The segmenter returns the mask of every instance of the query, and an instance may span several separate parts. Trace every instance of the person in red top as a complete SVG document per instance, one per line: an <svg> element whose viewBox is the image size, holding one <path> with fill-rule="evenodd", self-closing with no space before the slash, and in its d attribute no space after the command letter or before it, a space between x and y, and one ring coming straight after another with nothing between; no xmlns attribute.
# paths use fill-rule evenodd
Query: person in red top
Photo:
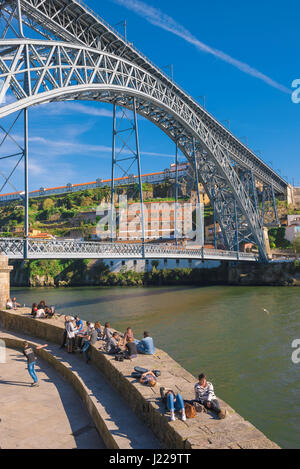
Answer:
<svg viewBox="0 0 300 469"><path fill-rule="evenodd" d="M36 314L38 310L37 303L33 303L32 306L31 315L34 317L36 317Z"/></svg>

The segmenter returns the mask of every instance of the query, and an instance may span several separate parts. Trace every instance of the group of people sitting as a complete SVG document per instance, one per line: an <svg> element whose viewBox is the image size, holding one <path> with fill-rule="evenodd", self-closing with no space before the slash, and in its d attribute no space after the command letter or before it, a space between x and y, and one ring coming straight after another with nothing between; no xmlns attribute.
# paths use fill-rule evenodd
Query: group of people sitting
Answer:
<svg viewBox="0 0 300 469"><path fill-rule="evenodd" d="M84 353L87 364L90 361L88 351L91 345L94 345L99 339L105 343L99 349L111 355L116 355L123 354L124 358L131 359L136 358L139 353L149 355L155 354L155 349L152 337L146 330L144 333L144 338L140 341L135 338L131 327L128 327L123 336L112 329L108 321L103 327L100 322L93 323L87 320L85 325L79 316L65 316L65 328L63 340L61 348L67 346L68 353L72 353L79 352Z"/></svg>
<svg viewBox="0 0 300 469"><path fill-rule="evenodd" d="M51 318L56 317L55 311L55 307L53 306L47 306L45 300L42 300L38 303L33 303L31 309L31 315L33 318L40 319L47 319ZM13 309L15 310L22 307L22 306L19 302L18 304L16 297L11 298L8 298L6 304L6 309L9 310ZM25 303L24 306L25 308Z"/></svg>
<svg viewBox="0 0 300 469"><path fill-rule="evenodd" d="M9 298L7 300L6 305L6 309L9 310L13 309L16 310L16 309L21 307L21 304L18 303L16 299L16 297L11 298L13 299Z"/></svg>
<svg viewBox="0 0 300 469"><path fill-rule="evenodd" d="M103 331L102 339L106 342L106 346L102 348L108 353L114 355L122 353L120 352L125 352L125 358L133 358L137 357L138 353L149 355L155 355L155 349L153 340L148 331L144 331L144 337L142 340L138 340L135 338L131 327L127 328L123 336L122 336L117 332L112 330L110 324L111 323L106 322Z"/></svg>
<svg viewBox="0 0 300 469"><path fill-rule="evenodd" d="M42 300L38 303L34 303L32 304L31 313L32 317L36 318L37 319L48 319L54 317L55 317L55 307L53 306L48 307L45 302L46 301Z"/></svg>
<svg viewBox="0 0 300 469"><path fill-rule="evenodd" d="M175 422L175 412L180 412L182 421L186 421L186 408L190 409L192 406L196 412L206 412L210 410L217 414L219 419L224 419L227 413L226 409L222 410L214 392L214 388L211 382L207 381L206 374L202 373L198 377L198 382L194 385L195 396L195 400L184 400L180 393L175 393L172 389L167 390L163 387L160 387L160 392L161 398L165 406L166 410L170 411L170 420ZM158 381L156 374L152 371L147 371L141 375L140 382L145 385L152 387L156 386Z"/></svg>
<svg viewBox="0 0 300 469"><path fill-rule="evenodd" d="M106 322L103 327L100 322L93 323L89 321L83 322L78 315L76 316L65 316L65 328L61 348L67 347L67 352L72 353L79 352L84 354L87 364L90 360L89 353L90 346L101 340L105 343L99 349L111 355L116 355L123 354L124 358L133 359L137 357L138 353L148 355L155 355L155 349L153 340L148 331L144 331L144 338L138 341L134 336L132 328L128 327L123 335L112 329L110 323ZM170 413L170 420L175 421L175 412L179 412L182 420L186 421L186 412L187 406L191 406L198 412L206 412L210 410L216 413L219 419L224 419L226 416L226 410L222 410L214 392L214 388L211 382L207 381L205 374L201 373L194 387L195 395L195 399L191 401L184 400L181 394L175 392L171 389L167 390L163 387L160 387L160 394L165 407ZM47 307L43 299L39 304L35 303L32 306L31 315L36 318L46 318L55 316L55 311L54 307ZM141 384L153 387L158 384L158 375L151 371L147 371L139 375ZM14 298L7 300L7 309L15 309L21 306Z"/></svg>
<svg viewBox="0 0 300 469"><path fill-rule="evenodd" d="M124 358L133 359L137 357L138 353L149 355L155 354L155 349L153 340L148 331L144 331L144 338L140 341L135 338L132 328L128 327L123 335L118 332L113 330L109 322L106 322L103 327L100 322L93 323L86 321L85 325L79 316L65 316L65 328L63 340L61 348L67 346L68 353L80 352L84 354L87 364L90 360L89 353L90 346L101 340L105 342L99 349L111 355L118 355L122 353ZM182 420L186 420L186 410L187 406L193 407L196 412L206 412L210 410L216 413L219 419L224 419L226 416L226 410L222 410L218 401L215 395L213 386L211 382L207 381L206 377L203 373L199 375L198 380L194 387L195 395L195 399L191 401L184 400L181 394L160 386L160 394L167 410L170 411L170 420L175 421L175 412L180 412ZM140 382L144 385L152 387L158 384L157 374L152 371L146 371L140 375Z"/></svg>

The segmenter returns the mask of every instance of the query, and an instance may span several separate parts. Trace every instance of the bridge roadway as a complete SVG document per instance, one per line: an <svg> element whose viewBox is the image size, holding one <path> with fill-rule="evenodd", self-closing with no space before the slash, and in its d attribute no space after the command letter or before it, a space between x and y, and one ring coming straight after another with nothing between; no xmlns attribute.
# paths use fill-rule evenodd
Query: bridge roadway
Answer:
<svg viewBox="0 0 300 469"><path fill-rule="evenodd" d="M27 241L27 258L30 259L94 259L158 259L162 258L171 259L214 260L239 261L255 262L259 261L259 256L255 254L251 253L218 250L195 247L168 246L160 244L136 244L92 242L88 242L73 240L33 240L31 239ZM11 259L24 259L25 240L16 238L2 238L0 241L0 253Z"/></svg>

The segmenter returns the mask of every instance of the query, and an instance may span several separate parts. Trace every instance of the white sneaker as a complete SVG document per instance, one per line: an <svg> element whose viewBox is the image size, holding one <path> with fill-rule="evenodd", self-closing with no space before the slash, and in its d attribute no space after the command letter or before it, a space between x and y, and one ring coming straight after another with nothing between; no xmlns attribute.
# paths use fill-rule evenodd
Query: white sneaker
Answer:
<svg viewBox="0 0 300 469"><path fill-rule="evenodd" d="M171 412L170 421L175 421L176 419L175 420L175 415L176 414L172 413Z"/></svg>
<svg viewBox="0 0 300 469"><path fill-rule="evenodd" d="M182 414L182 421L186 421L186 416L184 411Z"/></svg>

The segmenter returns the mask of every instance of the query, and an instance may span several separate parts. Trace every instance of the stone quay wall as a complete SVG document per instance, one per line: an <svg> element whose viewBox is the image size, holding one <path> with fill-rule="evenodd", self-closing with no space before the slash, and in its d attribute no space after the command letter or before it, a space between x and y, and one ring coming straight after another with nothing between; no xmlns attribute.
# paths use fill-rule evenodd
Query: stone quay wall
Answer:
<svg viewBox="0 0 300 469"><path fill-rule="evenodd" d="M149 427L165 448L172 449L278 449L279 447L237 413L226 403L219 399L221 406L227 410L227 419L218 421L211 413L199 413L195 419L189 419L185 422L178 419L174 422L170 422L160 398L159 386L163 386L167 389L172 389L176 392L182 394L185 399L193 399L195 377L186 371L165 352L157 349L154 356L139 355L134 361L126 360L122 362L115 361L113 356L104 353L98 348L104 343L100 341L90 348L90 356L92 364L98 368L106 377L111 385L120 393L120 399L124 400L141 420ZM30 317L30 309L20 309L15 311L0 311L0 329L21 333L59 344L62 342L64 325L62 318L47 320L34 319ZM151 388L142 385L130 375L136 365L152 370L158 368L161 372L158 386Z"/></svg>

